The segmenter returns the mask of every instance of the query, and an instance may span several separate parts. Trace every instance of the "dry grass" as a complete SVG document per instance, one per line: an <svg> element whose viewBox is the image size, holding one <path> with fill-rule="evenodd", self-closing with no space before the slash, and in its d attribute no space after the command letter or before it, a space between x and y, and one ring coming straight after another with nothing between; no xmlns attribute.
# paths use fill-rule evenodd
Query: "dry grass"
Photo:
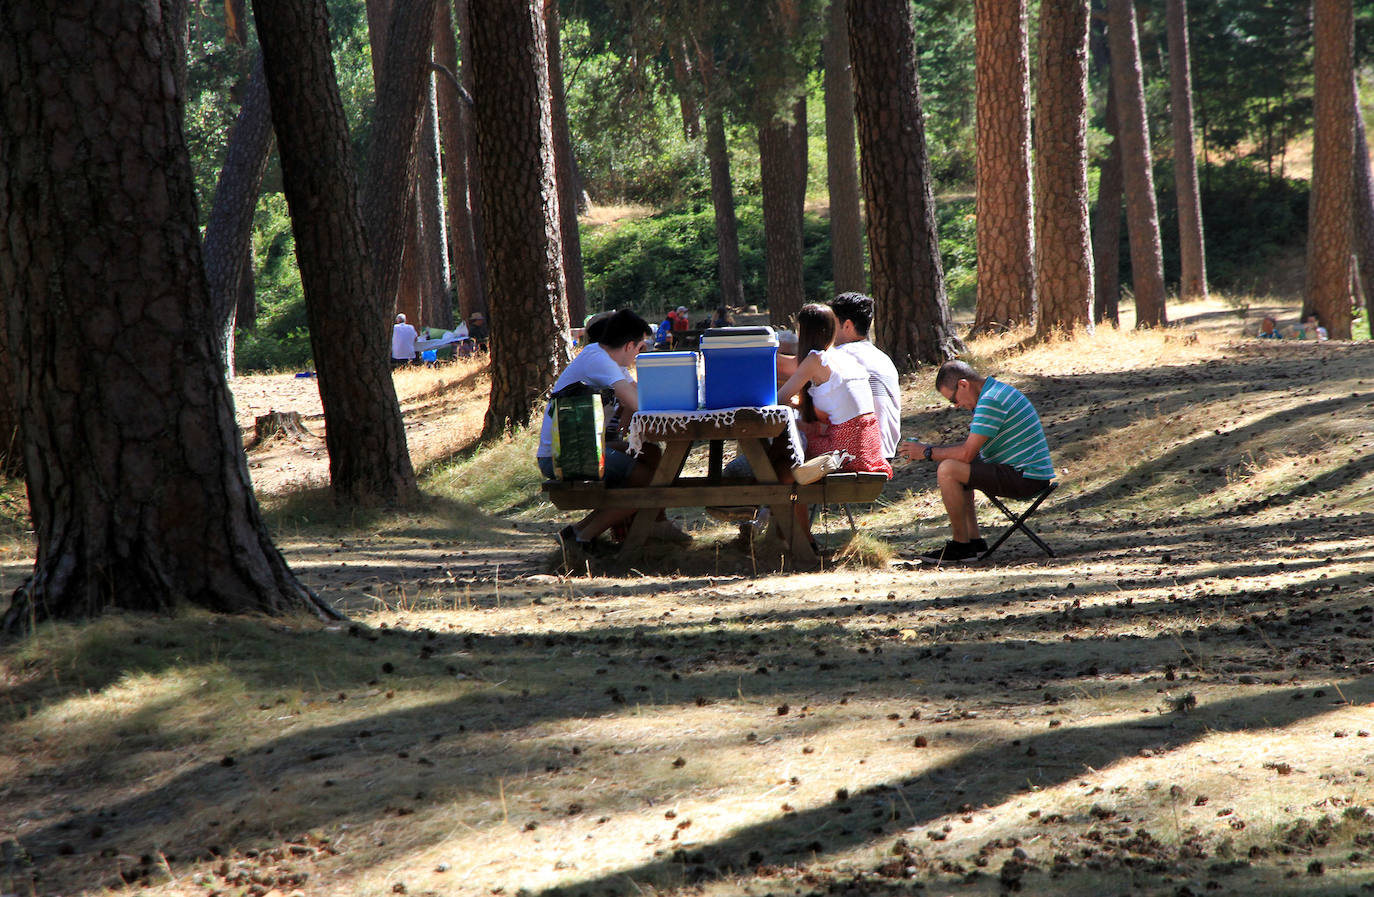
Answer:
<svg viewBox="0 0 1374 897"><path fill-rule="evenodd" d="M997 566L904 572L879 563L889 550L906 556L944 537L946 524L925 465L901 465L883 503L858 514L860 533L824 573L773 575L728 543L734 528L688 514L694 545L653 554L637 567L558 576L550 534L568 518L520 491L532 471L530 434L429 466L430 505L410 514L282 529L279 540L302 578L358 621L338 627L187 616L155 620L116 615L83 627L50 627L0 653L0 894L291 894L808 894L1365 894L1374 860L1374 667L1374 418L1369 344L1258 344L1234 309L1222 302L1170 310L1186 326L1150 333L1104 330L1026 349L1018 333L974 343L974 361L1033 395L1047 425L1064 485L1033 523L1059 554L1045 559L1020 535L1003 545ZM463 379L418 372L396 380L407 408L438 432L465 416ZM968 421L935 396L926 370L906 382L904 430L957 437ZM843 517L818 522L822 542L849 538Z"/></svg>
<svg viewBox="0 0 1374 897"><path fill-rule="evenodd" d="M637 220L656 214L658 210L651 206L632 204L611 204L609 205L592 205L585 214L579 216L579 221L585 225L596 227L606 227L615 228L627 221Z"/></svg>

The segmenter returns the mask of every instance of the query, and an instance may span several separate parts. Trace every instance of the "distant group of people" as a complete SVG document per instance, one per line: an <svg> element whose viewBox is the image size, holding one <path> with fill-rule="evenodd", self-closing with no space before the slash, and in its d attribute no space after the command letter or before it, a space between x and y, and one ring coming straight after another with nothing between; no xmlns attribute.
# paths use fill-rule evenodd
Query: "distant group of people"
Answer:
<svg viewBox="0 0 1374 897"><path fill-rule="evenodd" d="M1257 336L1264 339L1292 339L1326 341L1329 337L1327 329L1321 325L1316 314L1310 315L1299 324L1291 325L1283 331L1279 329L1275 318L1271 316L1265 316L1262 320Z"/></svg>
<svg viewBox="0 0 1374 897"><path fill-rule="evenodd" d="M690 312L686 306L680 306L669 311L654 330L653 339L654 349L672 349L674 342L673 334L693 330L703 330L722 327L734 326L735 322L731 309L727 306L720 306L712 314L710 318L699 321L697 327L693 328L690 318Z"/></svg>
<svg viewBox="0 0 1374 897"><path fill-rule="evenodd" d="M828 456L828 470L879 472L891 478L895 457L936 464L936 478L951 525L951 540L921 557L932 564L955 563L975 557L988 549L979 532L972 491L1023 499L1038 494L1055 476L1043 428L1031 402L1011 385L980 375L964 361L945 362L936 374L935 389L947 402L974 413L969 435L960 443L940 445L901 439L900 388L895 364L869 339L874 313L874 299L853 291L837 296L829 305L809 304L799 312L795 353L778 355L779 404L796 402L808 460ZM621 310L589 322L585 348L554 383L554 393L578 381L613 394L618 407L611 412L624 428L638 407L638 390L629 368L660 334L632 311ZM607 445L605 471L606 486L649 484L659 457L655 446L631 457L622 445ZM567 551L598 554L597 536L633 515L633 511L604 508L563 529L558 536ZM543 475L553 478L552 399L544 416L536 459ZM769 454L781 482L794 482L796 475L782 437ZM655 525L659 534L677 541L691 538L664 519ZM681 318L681 308L665 317L669 332ZM747 461L738 457L730 466L747 476ZM809 528L809 514L799 505L798 524Z"/></svg>
<svg viewBox="0 0 1374 897"><path fill-rule="evenodd" d="M441 352L447 352L449 357L465 357L487 349L490 337L484 314L479 311L473 311L466 322L461 322L453 330L442 330L438 328L425 328L424 335L413 325L408 322L405 313L397 314L393 327L391 353L391 365L393 369L404 366L422 364L438 364Z"/></svg>

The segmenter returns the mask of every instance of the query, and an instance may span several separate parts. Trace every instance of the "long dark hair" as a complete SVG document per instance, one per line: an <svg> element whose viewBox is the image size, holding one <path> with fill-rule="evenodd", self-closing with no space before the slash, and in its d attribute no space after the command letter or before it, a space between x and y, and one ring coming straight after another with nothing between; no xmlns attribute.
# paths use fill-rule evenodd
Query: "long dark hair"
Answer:
<svg viewBox="0 0 1374 897"><path fill-rule="evenodd" d="M799 365L804 361L811 351L828 349L833 343L838 321L832 309L824 304L813 304L804 305L798 314L798 336L797 357ZM818 420L808 389L804 387L801 392L801 409L803 421L814 421Z"/></svg>

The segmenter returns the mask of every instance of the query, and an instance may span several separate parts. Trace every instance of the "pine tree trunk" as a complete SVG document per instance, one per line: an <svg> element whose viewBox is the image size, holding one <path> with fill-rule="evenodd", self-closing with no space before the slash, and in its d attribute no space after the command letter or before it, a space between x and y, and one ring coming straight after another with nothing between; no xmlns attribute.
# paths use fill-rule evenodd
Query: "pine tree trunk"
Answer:
<svg viewBox="0 0 1374 897"><path fill-rule="evenodd" d="M711 178L711 189L718 254L718 265L722 305L737 307L744 305L737 225L729 156L722 114L716 106L708 101L706 112L706 147Z"/></svg>
<svg viewBox="0 0 1374 897"><path fill-rule="evenodd" d="M286 197L290 208L313 352L325 418L332 490L339 501L354 503L373 501L407 503L416 496L416 486L389 366L389 302L383 303L373 281L372 249L364 235L362 208L357 196L352 151L330 53L327 11L322 0L260 0L253 5L263 52Z"/></svg>
<svg viewBox="0 0 1374 897"><path fill-rule="evenodd" d="M944 362L965 350L951 325L938 246L934 203L920 101L912 14L908 0L849 0L848 11L851 57L853 63L862 179L867 215L867 230L873 294L876 302L875 342L889 354L899 371L913 371L918 365Z"/></svg>
<svg viewBox="0 0 1374 897"><path fill-rule="evenodd" d="M401 246L401 257L398 270L393 308L393 312L405 314L408 321L418 328L424 325L426 309L423 301L420 254L421 250L419 239L420 221L415 184L411 184L412 193L407 203L404 237ZM381 260L374 260L377 265Z"/></svg>
<svg viewBox="0 0 1374 897"><path fill-rule="evenodd" d="M823 43L828 195L833 277L833 293L866 290L861 209L857 167L853 80L850 60L846 0L831 0L826 35Z"/></svg>
<svg viewBox="0 0 1374 897"><path fill-rule="evenodd" d="M1315 314L1334 340L1351 338L1351 301L1349 267L1352 243L1354 175L1354 94L1350 86L1353 82L1353 12L1351 0L1316 0L1314 7L1314 137L1312 190L1308 226L1307 264L1304 315Z"/></svg>
<svg viewBox="0 0 1374 897"><path fill-rule="evenodd" d="M484 427L484 438L495 438L527 423L556 373L565 367L571 356L561 254L559 209L552 129L545 25L540 0L473 0L471 7L475 96L483 98L477 105L475 119L482 184L490 310L492 390Z"/></svg>
<svg viewBox="0 0 1374 897"><path fill-rule="evenodd" d="M260 52L245 87L239 113L230 132L225 159L220 172L206 225L203 249L213 311L220 322L221 350L226 370L234 376L233 335L245 282L252 284L251 258L252 224L262 182L272 152L273 138L268 91Z"/></svg>
<svg viewBox="0 0 1374 897"><path fill-rule="evenodd" d="M157 4L51 4L9 0L0 9L0 198L0 219L7 227L0 249L0 296L5 297L17 375L37 557L32 575L15 593L0 628L14 633L48 618L89 617L110 608L167 612L183 602L222 612L311 612L325 619L339 616L295 579L266 532L254 499L218 351L219 322L212 310L198 235L192 171L182 135L177 45Z"/></svg>
<svg viewBox="0 0 1374 897"><path fill-rule="evenodd" d="M433 32L435 0L416 0L397 5L388 27L377 90L372 143L362 180L362 200L377 292L388 309L394 304L401 272L401 264L409 219L413 214L418 162L417 144L424 119Z"/></svg>
<svg viewBox="0 0 1374 897"><path fill-rule="evenodd" d="M487 288L485 224L481 212L483 207L480 166L477 161L477 137L473 106L465 103L462 107L463 116L461 130L467 145L467 167L469 207L472 211L471 222L473 242L476 252L478 291L473 294L469 312L478 311L489 316L489 305ZM472 65L473 53L471 44L472 26L469 0L454 0L454 20L458 33L461 62L460 81L470 97L476 97L476 84Z"/></svg>
<svg viewBox="0 0 1374 897"><path fill-rule="evenodd" d="M578 199L579 189L564 90L560 42L561 25L558 0L544 0L544 12L548 37L548 61L555 161L559 201L563 268L570 326L581 326L587 312L584 275L578 218Z"/></svg>
<svg viewBox="0 0 1374 897"><path fill-rule="evenodd" d="M1358 82L1354 81L1354 95L1355 147L1354 154L1353 239L1357 265L1357 271L1366 307L1366 321L1374 321L1374 177L1371 171L1366 133L1358 97ZM1370 333L1374 339L1374 328Z"/></svg>
<svg viewBox="0 0 1374 897"><path fill-rule="evenodd" d="M760 159L760 175L764 219L767 291L770 320L777 326L790 326L805 300L802 272L802 248L801 209L798 202L795 123L764 113L760 118L757 130Z"/></svg>
<svg viewBox="0 0 1374 897"><path fill-rule="evenodd" d="M1109 87L1104 112L1104 128L1110 141L1106 154L1099 166L1098 200L1093 226L1094 321L1119 327L1119 252L1123 190L1120 145L1117 123L1115 94ZM1110 82L1109 54L1105 32L1099 19L1094 18L1090 38L1095 64L1099 73Z"/></svg>
<svg viewBox="0 0 1374 897"><path fill-rule="evenodd" d="M467 130L471 128L466 105L459 91L460 84L445 77L439 79L438 88L444 172L447 191L448 232L450 239L458 317L465 321L475 309L485 312L486 302L482 296L481 271L474 231L474 209L469 191L469 174L473 161L468 152ZM456 36L451 9L452 0L439 0L436 6L435 42L435 59L455 77L459 77Z"/></svg>
<svg viewBox="0 0 1374 897"><path fill-rule="evenodd" d="M1161 245L1156 197L1153 184L1152 159L1147 121L1135 14L1132 0L1108 0L1108 36L1111 50L1113 91L1117 102L1117 139L1120 144L1137 327L1154 327L1167 325Z"/></svg>
<svg viewBox="0 0 1374 897"><path fill-rule="evenodd" d="M9 327L9 316L4 297L0 294L0 477L21 478L24 473L23 446L20 430L20 419L17 412L17 382L14 363L14 356L10 350ZM3 196L0 196L0 208L3 208Z"/></svg>
<svg viewBox="0 0 1374 897"><path fill-rule="evenodd" d="M1053 333L1092 324L1093 269L1089 235L1086 126L1088 74L1087 57L1089 7L1087 0L1041 0L1039 36L1040 42L1035 140L1035 277L1039 300L1037 335L1042 339Z"/></svg>
<svg viewBox="0 0 1374 897"><path fill-rule="evenodd" d="M695 91L695 76L692 70L691 56L684 41L669 42L669 50L673 69L675 89L677 94L685 139L693 141L700 137L701 127L700 107Z"/></svg>
<svg viewBox="0 0 1374 897"><path fill-rule="evenodd" d="M1030 168L1029 87L1026 0L975 0L977 127L976 217L978 289L974 332L1029 323L1034 316L1035 288L1032 254L1032 222Z"/></svg>
<svg viewBox="0 0 1374 897"><path fill-rule="evenodd" d="M422 253L421 272L425 311L424 324L446 330L454 327L447 234L438 128L437 89L435 78L432 73L426 83L425 117L417 149L418 161L417 200L420 230L419 240Z"/></svg>
<svg viewBox="0 0 1374 897"><path fill-rule="evenodd" d="M1185 301L1206 299L1208 294L1206 279L1205 255L1196 158L1190 56L1186 0L1167 0L1167 21L1171 94L1171 109L1181 266L1179 296Z"/></svg>

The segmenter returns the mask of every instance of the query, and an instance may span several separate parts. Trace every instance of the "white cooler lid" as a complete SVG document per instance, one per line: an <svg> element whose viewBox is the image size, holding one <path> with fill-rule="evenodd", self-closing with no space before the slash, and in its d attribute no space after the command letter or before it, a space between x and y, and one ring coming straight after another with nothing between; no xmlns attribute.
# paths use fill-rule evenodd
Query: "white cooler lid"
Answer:
<svg viewBox="0 0 1374 897"><path fill-rule="evenodd" d="M776 348L779 344L776 334L759 334L757 335L720 336L704 335L701 341L701 349L750 348Z"/></svg>
<svg viewBox="0 0 1374 897"><path fill-rule="evenodd" d="M695 367L698 353L690 351L682 351L680 352L662 352L642 353L637 358L636 364L640 367L677 366L690 365Z"/></svg>

